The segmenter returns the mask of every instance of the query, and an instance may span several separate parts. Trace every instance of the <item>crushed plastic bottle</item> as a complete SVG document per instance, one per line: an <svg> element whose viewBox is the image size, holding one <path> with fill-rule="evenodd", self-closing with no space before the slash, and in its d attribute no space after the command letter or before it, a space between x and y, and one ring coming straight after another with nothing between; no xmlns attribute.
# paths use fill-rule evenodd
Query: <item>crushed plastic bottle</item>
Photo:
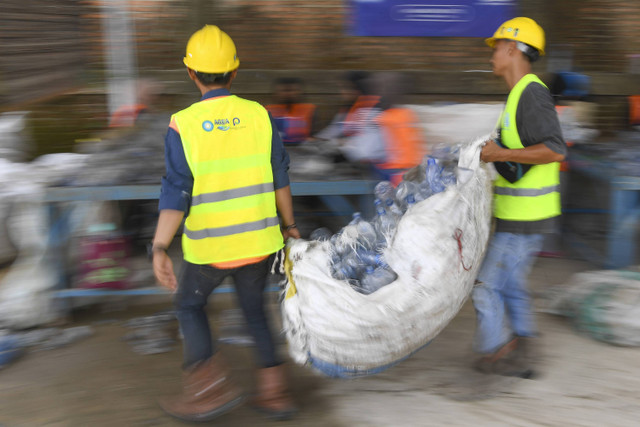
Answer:
<svg viewBox="0 0 640 427"><path fill-rule="evenodd" d="M362 216L360 212L354 212L352 216L352 220L350 221L348 225L355 225L362 221Z"/></svg>
<svg viewBox="0 0 640 427"><path fill-rule="evenodd" d="M396 227L396 220L393 215L389 214L386 210L384 206L379 205L376 210L377 214L376 223L376 229L378 237L378 246L386 247L393 235Z"/></svg>
<svg viewBox="0 0 640 427"><path fill-rule="evenodd" d="M425 199L426 198L423 193L420 184L410 181L402 181L396 189L396 202L402 212L406 212L409 197L412 197L413 203L416 203Z"/></svg>
<svg viewBox="0 0 640 427"><path fill-rule="evenodd" d="M322 241L326 241L330 240L333 235L333 233L328 228L324 227L320 227L311 232L310 236L310 240Z"/></svg>
<svg viewBox="0 0 640 427"><path fill-rule="evenodd" d="M370 294L391 283L396 280L397 274L382 267L374 268L370 266L366 268L366 273L360 281L360 288L362 293L366 294Z"/></svg>
<svg viewBox="0 0 640 427"><path fill-rule="evenodd" d="M374 193L375 197L381 201L386 207L389 199L392 204L395 200L395 190L391 182L387 181L381 181L376 185L374 189Z"/></svg>
<svg viewBox="0 0 640 427"><path fill-rule="evenodd" d="M438 163L437 159L433 158L428 158L427 165L425 173L426 175L426 179L433 194L439 193L445 190L445 186L442 180L442 169Z"/></svg>
<svg viewBox="0 0 640 427"><path fill-rule="evenodd" d="M389 268L389 267L384 258L382 254L371 251L358 251L357 254L362 263L367 266Z"/></svg>
<svg viewBox="0 0 640 427"><path fill-rule="evenodd" d="M358 234L358 241L360 246L365 249L372 250L376 248L378 237L375 228L373 224L367 221L361 220L356 226Z"/></svg>

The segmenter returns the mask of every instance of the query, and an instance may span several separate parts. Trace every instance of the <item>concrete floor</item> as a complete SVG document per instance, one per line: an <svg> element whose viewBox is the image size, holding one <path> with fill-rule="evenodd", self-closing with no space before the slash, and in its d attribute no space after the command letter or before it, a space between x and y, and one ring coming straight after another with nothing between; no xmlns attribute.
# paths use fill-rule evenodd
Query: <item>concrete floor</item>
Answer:
<svg viewBox="0 0 640 427"><path fill-rule="evenodd" d="M543 357L540 377L534 381L476 374L469 367L472 360L471 343L475 323L472 305L468 302L451 324L428 346L409 359L380 375L354 380L333 380L318 376L304 367L290 365L293 394L301 409L297 419L283 423L268 422L245 405L214 421L210 425L257 426L261 425L316 426L640 426L640 349L614 347L577 334L565 319L539 313ZM169 308L168 300L137 305L128 300L126 309L108 313L100 306L75 313L73 325L93 324L96 332L92 337L56 350L33 352L0 372L0 427L69 426L179 426L184 424L165 415L156 404L156 398L176 390L179 385L180 348L164 354L144 356L135 354L121 338L127 331L120 322L98 325L96 321L111 319L119 321ZM531 283L535 292L543 294L546 287L563 283L574 272L592 269L590 265L580 261L540 258L534 268ZM238 382L248 391L253 387L253 354L251 348L226 345L222 349L233 364L233 370ZM234 303L230 296L216 295L211 306L213 328L219 326L219 313Z"/></svg>

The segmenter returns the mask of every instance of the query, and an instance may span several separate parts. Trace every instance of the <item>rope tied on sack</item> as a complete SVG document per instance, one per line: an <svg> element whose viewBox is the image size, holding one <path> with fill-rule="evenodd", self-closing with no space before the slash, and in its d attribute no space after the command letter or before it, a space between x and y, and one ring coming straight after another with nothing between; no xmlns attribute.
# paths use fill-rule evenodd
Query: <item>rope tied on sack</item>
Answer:
<svg viewBox="0 0 640 427"><path fill-rule="evenodd" d="M465 266L464 257L462 251L463 250L462 241L463 231L459 228L457 228L455 232L453 237L455 238L458 244L458 250L460 259L462 266L465 271L471 271L469 270L473 267L467 267Z"/></svg>

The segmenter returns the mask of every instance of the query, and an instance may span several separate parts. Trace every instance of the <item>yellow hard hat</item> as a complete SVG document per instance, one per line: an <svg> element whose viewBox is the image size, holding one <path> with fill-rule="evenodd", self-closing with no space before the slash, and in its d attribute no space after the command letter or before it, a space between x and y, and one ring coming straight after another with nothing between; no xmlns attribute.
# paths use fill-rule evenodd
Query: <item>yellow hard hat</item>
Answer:
<svg viewBox="0 0 640 427"><path fill-rule="evenodd" d="M517 17L503 23L496 31L492 37L485 40L486 44L493 48L497 39L505 39L523 42L538 50L540 55L545 55L545 37L544 30L532 19L525 17Z"/></svg>
<svg viewBox="0 0 640 427"><path fill-rule="evenodd" d="M213 74L219 74L228 72L237 69L240 63L237 54L235 45L232 39L224 32L214 25L206 25L191 36L187 44L186 50L186 54L183 61L187 67L199 72Z"/></svg>

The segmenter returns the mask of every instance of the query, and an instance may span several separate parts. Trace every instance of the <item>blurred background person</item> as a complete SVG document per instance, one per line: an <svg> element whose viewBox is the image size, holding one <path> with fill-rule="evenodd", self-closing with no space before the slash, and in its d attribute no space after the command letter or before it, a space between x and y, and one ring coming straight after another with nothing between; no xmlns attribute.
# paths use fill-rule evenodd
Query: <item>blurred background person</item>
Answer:
<svg viewBox="0 0 640 427"><path fill-rule="evenodd" d="M340 150L347 160L364 164L369 170L369 174L373 179L388 180L396 184L402 180L402 175L406 170L419 164L424 153L425 140L413 111L400 105L406 89L405 85L406 79L401 73L387 72L368 74L355 72L347 74L347 89L343 91L345 100L352 100L352 104L346 112L339 132Z"/></svg>
<svg viewBox="0 0 640 427"><path fill-rule="evenodd" d="M316 105L304 102L304 97L303 84L302 80L296 77L281 77L276 80L274 84L274 95L275 104L270 104L265 106L274 119L280 133L282 140L285 145L293 145L298 144L308 139L313 134L316 117Z"/></svg>
<svg viewBox="0 0 640 427"><path fill-rule="evenodd" d="M407 76L397 72L382 72L374 75L373 80L373 92L380 96L380 106L381 111L375 120L379 127L384 143L385 155L382 162L374 162L373 167L380 179L391 181L395 186L402 180L402 176L405 171L419 164L426 151L426 140L418 123L418 119L411 109L402 106L404 96L407 91Z"/></svg>
<svg viewBox="0 0 640 427"><path fill-rule="evenodd" d="M153 79L141 79L136 82L136 103L131 105L122 105L113 112L109 120L109 127L113 128L126 127L131 127L135 125L140 117L152 109L162 89L161 83Z"/></svg>
<svg viewBox="0 0 640 427"><path fill-rule="evenodd" d="M362 117L368 116L367 111L377 106L381 97L372 94L370 89L371 85L370 78L371 74L364 71L349 71L344 74L341 81L339 90L341 106L331 121L329 125L315 135L315 138L326 140L341 138L354 135L362 123Z"/></svg>

